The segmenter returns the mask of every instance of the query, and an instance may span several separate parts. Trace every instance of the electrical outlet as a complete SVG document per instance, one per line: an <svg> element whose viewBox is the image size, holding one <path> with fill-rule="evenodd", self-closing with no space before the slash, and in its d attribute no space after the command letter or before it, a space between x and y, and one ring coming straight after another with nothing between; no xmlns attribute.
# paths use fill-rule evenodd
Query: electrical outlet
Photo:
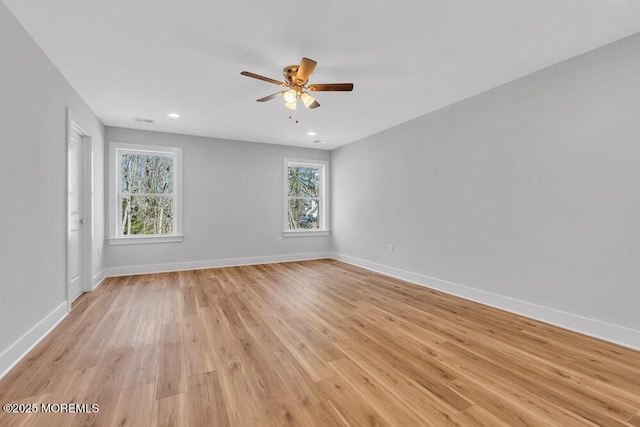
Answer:
<svg viewBox="0 0 640 427"><path fill-rule="evenodd" d="M390 243L388 244L388 248L387 248L389 253L393 253L394 249L394 247L392 243Z"/></svg>
<svg viewBox="0 0 640 427"><path fill-rule="evenodd" d="M284 241L283 237L278 237L278 244L283 244L284 242Z"/></svg>

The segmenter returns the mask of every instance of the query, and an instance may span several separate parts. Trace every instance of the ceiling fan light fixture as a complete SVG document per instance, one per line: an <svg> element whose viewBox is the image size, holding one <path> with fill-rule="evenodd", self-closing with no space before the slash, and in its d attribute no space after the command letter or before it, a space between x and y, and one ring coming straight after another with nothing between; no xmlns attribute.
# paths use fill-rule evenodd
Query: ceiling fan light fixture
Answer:
<svg viewBox="0 0 640 427"><path fill-rule="evenodd" d="M290 90L284 92L284 99L286 103L293 104L291 103L295 104L297 97L297 93L294 89L290 89Z"/></svg>
<svg viewBox="0 0 640 427"><path fill-rule="evenodd" d="M308 108L315 102L315 98L312 97L312 96L305 92L302 92L300 96L306 108Z"/></svg>
<svg viewBox="0 0 640 427"><path fill-rule="evenodd" d="M277 85L285 89L280 92L258 99L257 102L265 102L282 95L285 101L285 106L290 109L295 110L298 98L300 98L306 108L313 109L320 107L320 105L307 91L333 92L338 91L353 91L353 83L341 83L315 84L307 86L308 79L318 63L310 58L302 58L300 64L287 66L283 70L284 81L281 81L242 70L241 75Z"/></svg>

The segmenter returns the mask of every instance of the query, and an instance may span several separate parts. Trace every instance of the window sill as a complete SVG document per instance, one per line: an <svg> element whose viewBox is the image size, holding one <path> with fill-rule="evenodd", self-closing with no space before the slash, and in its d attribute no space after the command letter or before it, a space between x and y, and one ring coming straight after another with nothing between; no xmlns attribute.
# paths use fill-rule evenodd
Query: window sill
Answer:
<svg viewBox="0 0 640 427"><path fill-rule="evenodd" d="M143 244L168 243L181 243L184 239L183 235L173 235L169 236L145 236L125 237L109 238L108 241L109 245L120 245Z"/></svg>
<svg viewBox="0 0 640 427"><path fill-rule="evenodd" d="M323 236L327 236L330 234L330 230L286 230L282 232L284 237L302 237Z"/></svg>

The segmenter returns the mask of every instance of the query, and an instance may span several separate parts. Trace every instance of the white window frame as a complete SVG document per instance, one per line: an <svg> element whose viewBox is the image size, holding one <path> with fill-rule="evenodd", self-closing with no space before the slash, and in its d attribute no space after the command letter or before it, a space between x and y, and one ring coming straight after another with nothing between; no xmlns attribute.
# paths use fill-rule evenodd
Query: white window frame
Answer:
<svg viewBox="0 0 640 427"><path fill-rule="evenodd" d="M156 243L171 243L183 241L182 226L182 149L177 147L157 146L116 142L110 142L109 147L109 245ZM151 235L121 235L121 205L119 201L121 185L120 180L120 154L124 152L136 152L142 154L158 154L173 157L174 161L174 190L173 194L174 204L174 221L173 234Z"/></svg>
<svg viewBox="0 0 640 427"><path fill-rule="evenodd" d="M283 204L284 208L283 211L284 215L283 222L283 237L289 237L325 236L330 234L329 201L329 161L288 158L284 158L284 185ZM289 197L288 176L288 167L311 167L320 169L320 184L319 205L320 223L318 229L304 229L290 230L288 222Z"/></svg>

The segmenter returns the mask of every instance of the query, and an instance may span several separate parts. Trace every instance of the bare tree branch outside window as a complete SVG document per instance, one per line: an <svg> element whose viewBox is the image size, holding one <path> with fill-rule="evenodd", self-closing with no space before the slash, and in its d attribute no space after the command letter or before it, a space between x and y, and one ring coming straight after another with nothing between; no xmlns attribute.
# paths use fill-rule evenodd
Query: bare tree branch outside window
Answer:
<svg viewBox="0 0 640 427"><path fill-rule="evenodd" d="M320 168L296 166L290 166L288 169L288 225L290 230L301 229L319 229L320 221Z"/></svg>
<svg viewBox="0 0 640 427"><path fill-rule="evenodd" d="M121 188L120 194L122 235L159 235L172 234L174 230L174 194L175 172L174 157L158 154L122 152L120 156L120 182Z"/></svg>

